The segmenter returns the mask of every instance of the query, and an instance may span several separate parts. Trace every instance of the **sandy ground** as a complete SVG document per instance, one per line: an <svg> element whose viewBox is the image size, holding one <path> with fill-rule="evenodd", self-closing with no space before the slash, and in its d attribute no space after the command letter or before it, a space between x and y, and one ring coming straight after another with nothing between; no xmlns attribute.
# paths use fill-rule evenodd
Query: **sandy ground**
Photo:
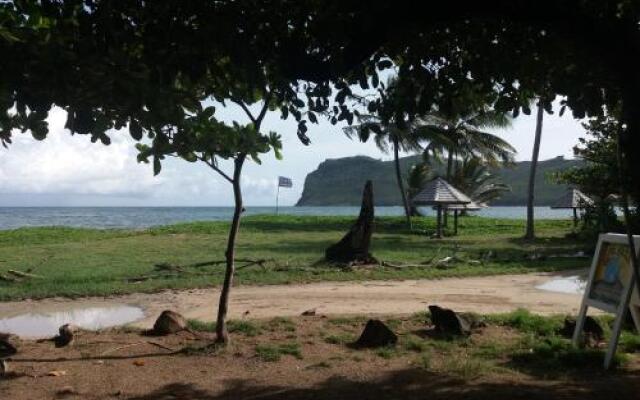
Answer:
<svg viewBox="0 0 640 400"><path fill-rule="evenodd" d="M56 349L51 342L24 341L18 354L9 361L10 372L0 379L0 400L84 399L173 400L177 399L228 400L246 399L277 400L365 399L369 400L410 399L449 400L453 399L482 400L604 399L637 400L640 389L640 368L638 356L631 354L629 364L610 373L604 373L599 362L568 366L554 372L543 365L521 361L507 354L497 354L486 359L471 356L470 349L490 348L498 341L507 347L518 342L521 334L509 328L489 326L477 330L459 347L434 335L421 319L395 318L394 329L400 336L398 350L383 358L375 349L356 349L349 345L327 341L326 337L357 337L365 322L361 320L336 323L320 316L290 318L287 324L264 323L259 334L252 336L234 333L229 347L217 351L176 353L181 347L198 348L209 343L213 336L208 334L200 339L186 332L164 337L147 337L133 332L109 331L80 333L71 346ZM287 343L296 345L298 354L281 355L280 360L266 360L259 355L258 346L278 346ZM422 343L422 347L405 352L407 340Z"/></svg>
<svg viewBox="0 0 640 400"><path fill-rule="evenodd" d="M540 290L534 287L549 280L564 276L575 275L580 271L570 271L562 273L542 273L433 280L378 281L352 282L330 282L298 285L242 286L233 289L230 306L230 318L267 318L277 316L294 316L314 307L319 314L339 315L344 314L407 314L425 310L429 304L436 304L457 310L484 313L506 312L522 307L540 314L576 313L580 304L581 295L558 293ZM102 298L60 299L56 298L33 301L8 302L0 303L0 317L9 317L28 312L32 313L61 311L92 306L135 305L144 308L145 318L133 324L148 329L161 310L170 309L179 312L189 318L211 321L216 314L219 290L212 288L180 291L167 291L151 294L135 294Z"/></svg>

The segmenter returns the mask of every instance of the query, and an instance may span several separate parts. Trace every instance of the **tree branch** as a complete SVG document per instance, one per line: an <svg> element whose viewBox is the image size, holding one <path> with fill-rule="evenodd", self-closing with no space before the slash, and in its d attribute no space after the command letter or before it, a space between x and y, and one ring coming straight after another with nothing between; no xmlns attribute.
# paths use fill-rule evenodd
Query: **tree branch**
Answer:
<svg viewBox="0 0 640 400"><path fill-rule="evenodd" d="M257 118L254 122L254 126L255 125L257 130L261 129L260 128L261 123L265 116L268 109L269 103L271 99L272 95L272 91L267 91L264 97L264 103L262 108Z"/></svg>
<svg viewBox="0 0 640 400"><path fill-rule="evenodd" d="M243 110L249 118L254 125L258 124L257 123L256 119L251 112L244 102L235 98L232 98L231 101L239 105Z"/></svg>
<svg viewBox="0 0 640 400"><path fill-rule="evenodd" d="M216 165L216 164L204 157L198 157L198 159L204 162L211 168L219 174L230 183L233 183L233 179L230 177Z"/></svg>

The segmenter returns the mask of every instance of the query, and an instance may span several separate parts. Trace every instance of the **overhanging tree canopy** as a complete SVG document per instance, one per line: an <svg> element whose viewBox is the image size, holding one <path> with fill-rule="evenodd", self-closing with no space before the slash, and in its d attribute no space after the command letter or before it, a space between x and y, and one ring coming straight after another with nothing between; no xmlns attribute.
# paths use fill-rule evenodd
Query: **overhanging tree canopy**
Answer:
<svg viewBox="0 0 640 400"><path fill-rule="evenodd" d="M419 12L412 3L375 2L365 5L356 1L331 2L282 0L278 1L255 0L244 2L148 2L137 0L113 2L89 0L43 1L14 0L0 4L0 106L14 112L0 117L2 137L9 140L11 128L30 129L39 139L47 133L42 121L53 103L70 111L69 127L79 133L88 133L107 143L104 132L111 127L122 127L133 120L146 127L181 118L184 110L193 108L203 91L225 98L225 85L241 81L249 86L266 75L270 85L292 89L280 91L290 104L284 113L313 122L318 116L299 111L308 107L335 120L353 120L348 101L352 83L366 87L379 85L378 70L396 64L400 75L413 79L415 96L407 96L403 109L409 113L423 113L433 102L450 96L466 85L477 91L500 90L499 108L527 112L532 94L545 95L548 110L554 95L561 95L576 117L599 114L623 101L624 147L639 147L640 135L628 134L640 128L640 75L640 33L638 27L640 4L632 0L588 1L584 0L552 1L503 0L479 3L456 0L429 4L429 13ZM625 157L625 165L633 164L638 156L630 154ZM635 182L640 182L640 170L630 170ZM306 141L305 125L301 123L300 137ZM211 85L211 77L223 80Z"/></svg>

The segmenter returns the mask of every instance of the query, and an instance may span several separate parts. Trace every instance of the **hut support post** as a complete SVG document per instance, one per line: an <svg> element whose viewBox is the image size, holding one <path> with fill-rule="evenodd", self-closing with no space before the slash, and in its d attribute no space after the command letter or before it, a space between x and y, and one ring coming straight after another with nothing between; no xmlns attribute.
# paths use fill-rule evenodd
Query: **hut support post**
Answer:
<svg viewBox="0 0 640 400"><path fill-rule="evenodd" d="M438 238L442 238L442 207L439 203L437 206L437 222L436 237Z"/></svg>
<svg viewBox="0 0 640 400"><path fill-rule="evenodd" d="M454 210L454 235L457 235L458 233L458 215L459 211L458 210Z"/></svg>
<svg viewBox="0 0 640 400"><path fill-rule="evenodd" d="M578 219L577 210L576 208L573 208L573 216L574 228L576 228L578 223Z"/></svg>

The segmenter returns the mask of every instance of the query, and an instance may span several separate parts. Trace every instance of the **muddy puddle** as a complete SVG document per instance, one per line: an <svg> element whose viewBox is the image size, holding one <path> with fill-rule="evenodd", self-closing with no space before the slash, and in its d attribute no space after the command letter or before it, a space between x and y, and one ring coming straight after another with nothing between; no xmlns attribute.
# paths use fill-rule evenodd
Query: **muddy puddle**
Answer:
<svg viewBox="0 0 640 400"><path fill-rule="evenodd" d="M572 294L583 294L587 283L584 277L579 275L575 275L559 278L553 279L546 282L535 287L537 289L554 292Z"/></svg>
<svg viewBox="0 0 640 400"><path fill-rule="evenodd" d="M26 313L6 318L0 318L0 332L11 333L24 338L44 338L56 335L60 326L67 323L73 324L84 329L95 330L122 325L134 322L143 318L145 314L141 308L128 305L116 305L112 306L79 308L53 312Z"/></svg>

